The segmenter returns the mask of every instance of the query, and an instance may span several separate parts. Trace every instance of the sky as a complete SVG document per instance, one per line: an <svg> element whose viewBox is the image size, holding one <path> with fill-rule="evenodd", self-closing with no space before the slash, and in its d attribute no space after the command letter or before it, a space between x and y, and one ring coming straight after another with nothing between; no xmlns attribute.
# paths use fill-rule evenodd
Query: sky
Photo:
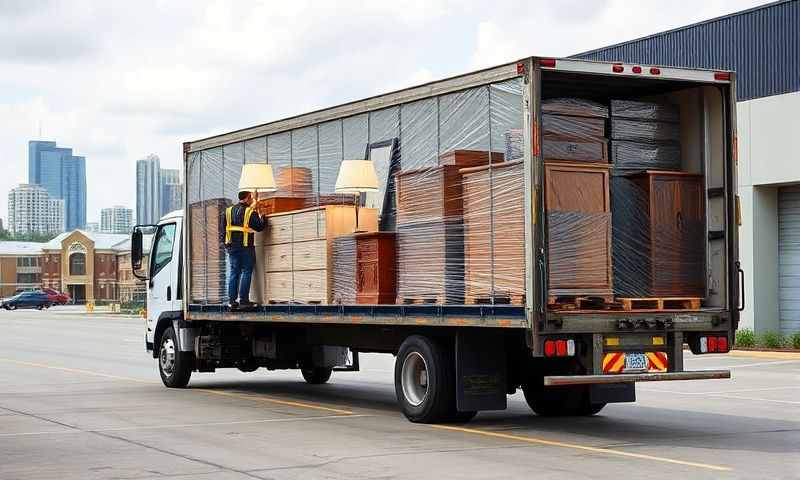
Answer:
<svg viewBox="0 0 800 480"><path fill-rule="evenodd" d="M176 0L98 1L0 0L0 153L0 217L7 218L7 191L27 179L27 143L35 139L53 140L87 158L87 222L99 221L101 207L121 204L135 209L135 161L153 153L160 157L162 168L180 168L182 143L361 98L534 55L565 56L667 30L768 2L751 0L618 0L504 1L440 0L378 1L226 1Z"/></svg>

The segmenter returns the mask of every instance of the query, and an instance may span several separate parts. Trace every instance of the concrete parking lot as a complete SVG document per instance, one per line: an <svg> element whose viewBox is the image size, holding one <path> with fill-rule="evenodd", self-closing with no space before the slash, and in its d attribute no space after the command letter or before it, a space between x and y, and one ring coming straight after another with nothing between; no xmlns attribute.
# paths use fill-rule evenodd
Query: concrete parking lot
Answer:
<svg viewBox="0 0 800 480"><path fill-rule="evenodd" d="M636 404L610 405L594 418L545 418L532 415L520 393L510 398L508 411L481 413L469 424L445 426L418 425L407 422L395 404L391 355L363 355L361 373L335 373L329 385L307 386L297 372L259 372L248 374L227 370L212 374L194 374L188 390L165 389L159 380L155 361L144 353L142 319L85 314L75 309L0 313L0 479L189 478L215 479L364 478L800 478L800 360L711 355L687 358L687 369L731 368L733 380L639 384Z"/></svg>

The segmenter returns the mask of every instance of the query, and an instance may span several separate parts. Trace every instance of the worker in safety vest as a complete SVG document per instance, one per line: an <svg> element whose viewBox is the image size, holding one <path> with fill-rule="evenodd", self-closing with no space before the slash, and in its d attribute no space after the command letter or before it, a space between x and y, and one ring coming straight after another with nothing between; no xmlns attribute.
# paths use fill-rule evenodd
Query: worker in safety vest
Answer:
<svg viewBox="0 0 800 480"><path fill-rule="evenodd" d="M265 226L265 221L252 206L253 202L252 192L242 191L238 193L239 203L227 208L224 213L224 242L228 256L228 263L230 270L228 285L229 308L233 309L254 307L254 305L249 299L249 293L252 275L256 259L254 243L254 233L262 231Z"/></svg>

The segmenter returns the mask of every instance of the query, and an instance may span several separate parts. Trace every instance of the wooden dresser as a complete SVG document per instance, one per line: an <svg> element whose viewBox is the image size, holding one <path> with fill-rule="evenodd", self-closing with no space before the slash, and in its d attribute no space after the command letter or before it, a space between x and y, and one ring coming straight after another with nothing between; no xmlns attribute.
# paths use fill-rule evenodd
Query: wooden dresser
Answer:
<svg viewBox="0 0 800 480"><path fill-rule="evenodd" d="M356 304L394 304L396 299L396 259L395 232L372 232L355 234L356 258Z"/></svg>
<svg viewBox="0 0 800 480"><path fill-rule="evenodd" d="M330 205L271 215L266 217L267 226L263 235L262 253L264 276L264 287L263 302L268 303L279 303L290 302L327 304L332 302L332 270L330 250L334 238L343 235L352 235L355 225L355 207L347 205ZM377 231L377 212L373 209L361 208L359 212L359 229L366 231Z"/></svg>
<svg viewBox="0 0 800 480"><path fill-rule="evenodd" d="M613 183L614 270L616 289L620 294L629 297L705 297L705 275L704 244L705 220L703 175L681 172L659 171L646 171L641 173L625 177L615 177Z"/></svg>
<svg viewBox="0 0 800 480"><path fill-rule="evenodd" d="M612 300L613 294L611 247L611 224L608 164L600 164L556 162L545 162L546 204L548 218L549 282L549 296L596 296Z"/></svg>

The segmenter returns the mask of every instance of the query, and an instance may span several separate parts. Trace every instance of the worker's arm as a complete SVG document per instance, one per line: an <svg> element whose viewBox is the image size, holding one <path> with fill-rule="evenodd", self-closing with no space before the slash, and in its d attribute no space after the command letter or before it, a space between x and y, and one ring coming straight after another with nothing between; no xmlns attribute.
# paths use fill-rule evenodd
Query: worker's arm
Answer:
<svg viewBox="0 0 800 480"><path fill-rule="evenodd" d="M254 209L249 221L249 227L258 232L262 232L266 225L265 219Z"/></svg>

